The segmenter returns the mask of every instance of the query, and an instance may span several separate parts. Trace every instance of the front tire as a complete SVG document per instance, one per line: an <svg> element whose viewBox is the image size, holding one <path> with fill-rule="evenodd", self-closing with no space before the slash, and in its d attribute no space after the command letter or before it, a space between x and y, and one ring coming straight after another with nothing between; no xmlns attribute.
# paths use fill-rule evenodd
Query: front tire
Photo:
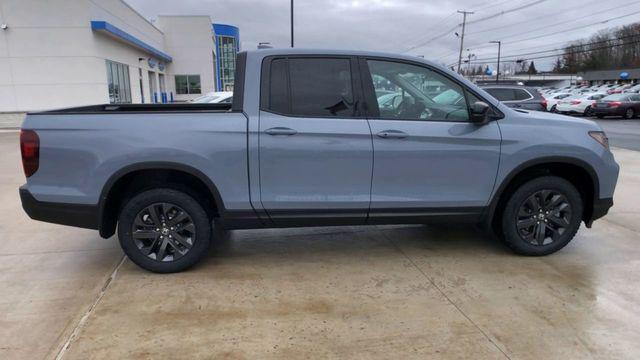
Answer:
<svg viewBox="0 0 640 360"><path fill-rule="evenodd" d="M160 188L141 192L127 202L119 215L118 234L120 245L127 256L137 265L149 271L160 273L170 273L183 271L197 263L208 251L210 245L212 231L210 219L200 203L190 196L183 192L171 189Z"/></svg>
<svg viewBox="0 0 640 360"><path fill-rule="evenodd" d="M571 241L579 229L583 211L583 203L580 194L572 184L561 178L553 176L544 176L529 181L519 187L511 196L507 202L502 217L503 240L516 253L529 256L539 256L551 254L561 249Z"/></svg>

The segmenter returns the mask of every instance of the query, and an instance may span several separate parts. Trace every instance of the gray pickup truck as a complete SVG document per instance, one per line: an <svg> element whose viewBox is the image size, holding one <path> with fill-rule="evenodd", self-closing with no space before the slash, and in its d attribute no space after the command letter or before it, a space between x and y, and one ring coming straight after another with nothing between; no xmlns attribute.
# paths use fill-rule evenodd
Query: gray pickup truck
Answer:
<svg viewBox="0 0 640 360"><path fill-rule="evenodd" d="M116 232L125 254L138 265L153 272L176 272L193 265L206 254L216 230L310 226L451 222L482 223L517 253L528 255L546 255L563 248L574 236L583 220L588 227L610 209L619 170L601 128L594 122L546 113L511 109L465 79L436 64L413 57L365 52L283 49L238 53L233 104L101 105L28 114L21 132L21 152L27 183L19 189L23 207L32 219L98 230L105 239Z"/></svg>

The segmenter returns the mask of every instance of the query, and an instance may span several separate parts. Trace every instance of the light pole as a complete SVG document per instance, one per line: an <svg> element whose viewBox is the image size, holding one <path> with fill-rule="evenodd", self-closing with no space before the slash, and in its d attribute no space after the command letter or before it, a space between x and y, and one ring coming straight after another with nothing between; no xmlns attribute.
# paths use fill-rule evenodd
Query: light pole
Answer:
<svg viewBox="0 0 640 360"><path fill-rule="evenodd" d="M295 47L294 46L294 0L291 0L290 11L290 18L291 24L290 22L291 40L291 48Z"/></svg>
<svg viewBox="0 0 640 360"><path fill-rule="evenodd" d="M500 64L501 45L501 41L490 41L490 43L497 43L498 45L498 54L497 65L496 84L500 83L499 82Z"/></svg>

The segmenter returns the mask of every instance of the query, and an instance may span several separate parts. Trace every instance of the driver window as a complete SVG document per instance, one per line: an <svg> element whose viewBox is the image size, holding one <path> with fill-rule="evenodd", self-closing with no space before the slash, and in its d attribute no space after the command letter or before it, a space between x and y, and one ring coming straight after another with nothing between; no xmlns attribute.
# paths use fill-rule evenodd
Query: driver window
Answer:
<svg viewBox="0 0 640 360"><path fill-rule="evenodd" d="M420 120L431 121L469 121L468 107L462 87L439 73L420 66L386 61L367 60L377 100L379 112L379 118L388 119Z"/></svg>

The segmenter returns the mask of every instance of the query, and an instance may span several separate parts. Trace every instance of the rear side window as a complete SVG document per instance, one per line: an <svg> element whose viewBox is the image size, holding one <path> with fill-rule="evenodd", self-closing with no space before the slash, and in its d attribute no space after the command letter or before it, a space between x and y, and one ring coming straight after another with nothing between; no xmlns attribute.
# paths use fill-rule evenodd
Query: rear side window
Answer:
<svg viewBox="0 0 640 360"><path fill-rule="evenodd" d="M532 97L532 95L530 93L523 89L514 89L515 99L516 100L524 100L531 99Z"/></svg>
<svg viewBox="0 0 640 360"><path fill-rule="evenodd" d="M269 68L270 74L265 78L263 73L263 81L268 81L268 86L263 86L263 91L268 89L268 96L262 96L261 109L292 116L327 117L355 117L355 104L353 91L352 78L351 60L346 58L306 58L273 59Z"/></svg>
<svg viewBox="0 0 640 360"><path fill-rule="evenodd" d="M270 69L270 80L268 86L269 94L267 107L275 112L282 113L289 113L288 89L287 60L285 59L276 59L271 62Z"/></svg>
<svg viewBox="0 0 640 360"><path fill-rule="evenodd" d="M515 95L513 89L505 88L488 88L484 90L500 101L511 101L516 100Z"/></svg>

